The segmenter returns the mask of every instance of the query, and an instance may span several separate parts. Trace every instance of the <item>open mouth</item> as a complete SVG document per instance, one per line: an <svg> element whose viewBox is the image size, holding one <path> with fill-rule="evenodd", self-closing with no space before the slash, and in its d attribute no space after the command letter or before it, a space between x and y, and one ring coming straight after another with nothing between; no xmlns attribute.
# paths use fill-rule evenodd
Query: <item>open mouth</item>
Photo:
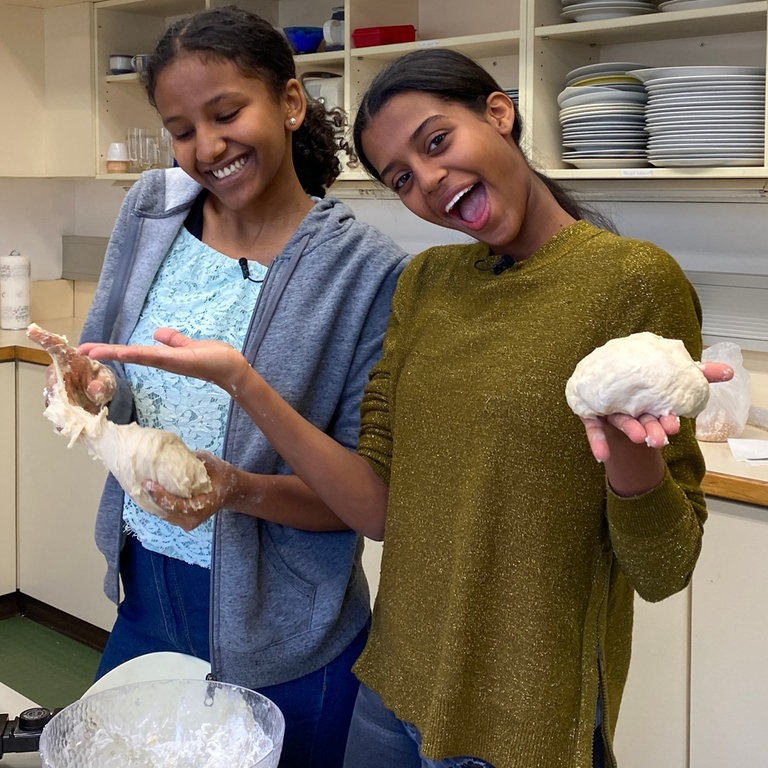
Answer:
<svg viewBox="0 0 768 768"><path fill-rule="evenodd" d="M208 172L218 180L222 180L240 171L247 162L247 156L241 156L223 168L212 170Z"/></svg>
<svg viewBox="0 0 768 768"><path fill-rule="evenodd" d="M479 228L484 224L488 214L488 197L482 184L477 183L467 187L456 194L445 208L445 213L454 219L471 228Z"/></svg>

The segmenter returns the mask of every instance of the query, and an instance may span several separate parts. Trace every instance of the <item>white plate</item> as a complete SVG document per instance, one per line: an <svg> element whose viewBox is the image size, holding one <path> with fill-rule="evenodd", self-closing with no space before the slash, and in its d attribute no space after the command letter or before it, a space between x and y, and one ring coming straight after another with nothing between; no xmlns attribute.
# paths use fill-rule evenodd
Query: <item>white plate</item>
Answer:
<svg viewBox="0 0 768 768"><path fill-rule="evenodd" d="M198 658L189 655L173 652L157 652L140 656L127 661L107 673L94 683L85 692L81 698L89 696L94 693L130 683L156 680L175 679L205 679L211 670L210 663Z"/></svg>
<svg viewBox="0 0 768 768"><path fill-rule="evenodd" d="M619 6L590 9L585 10L577 6L562 11L560 15L562 19L570 21L583 22L629 17L656 12L656 8L652 6L648 8L643 7L623 6Z"/></svg>
<svg viewBox="0 0 768 768"><path fill-rule="evenodd" d="M644 114L645 107L641 104L612 104L608 105L579 105L562 108L559 113L560 117L567 117L577 115L597 115L602 114L606 115L619 114Z"/></svg>
<svg viewBox="0 0 768 768"><path fill-rule="evenodd" d="M645 157L631 158L619 158L611 156L603 158L589 158L585 157L579 158L563 158L564 161L580 169L592 169L631 168L648 167L648 162Z"/></svg>
<svg viewBox="0 0 768 768"><path fill-rule="evenodd" d="M598 86L571 86L565 88L558 96L558 103L559 107L574 106L586 104L611 104L616 103L645 104L647 97L646 91L626 91Z"/></svg>
<svg viewBox="0 0 768 768"><path fill-rule="evenodd" d="M694 85L687 83L682 84L667 84L656 86L646 86L649 96L649 102L658 95L669 95L676 94L693 96L716 93L730 99L745 95L759 97L764 94L764 84L760 83L756 85L736 85L722 84Z"/></svg>
<svg viewBox="0 0 768 768"><path fill-rule="evenodd" d="M743 86L755 86L762 89L765 82L765 75L729 75L725 74L720 76L688 76L657 78L644 81L645 88L651 92L663 86L674 85L683 85L696 88L706 88L712 85Z"/></svg>
<svg viewBox="0 0 768 768"><path fill-rule="evenodd" d="M681 10L690 10L704 8L708 8L738 4L746 0L667 0L667 2L662 2L658 4L659 11L666 12Z"/></svg>
<svg viewBox="0 0 768 768"><path fill-rule="evenodd" d="M745 121L760 124L764 121L762 108L760 112L744 110L720 110L691 108L689 109L677 109L665 111L649 110L645 113L645 119L650 122L672 122L679 121L694 122L705 121L713 127L728 127L731 121ZM726 125L721 121L728 121Z"/></svg>
<svg viewBox="0 0 768 768"><path fill-rule="evenodd" d="M763 166L763 158L741 157L705 156L700 157L670 157L653 160L649 158L650 164L659 167L665 167L669 168L678 167L738 167L759 166Z"/></svg>
<svg viewBox="0 0 768 768"><path fill-rule="evenodd" d="M628 150L645 151L645 141L578 141L580 142L563 143L563 147L579 151L593 151L607 154L612 151L621 149Z"/></svg>
<svg viewBox="0 0 768 768"><path fill-rule="evenodd" d="M649 107L662 107L667 105L684 107L689 106L697 106L704 107L726 105L733 103L747 106L762 107L765 103L765 97L758 94L753 95L747 94L736 94L733 98L724 96L718 93L705 92L692 95L671 93L663 93L655 94L649 98Z"/></svg>
<svg viewBox="0 0 768 768"><path fill-rule="evenodd" d="M602 116L584 116L562 119L560 122L563 128L572 128L578 126L586 128L600 125L610 119L611 125L621 121L625 127L629 127L643 129L645 122L643 115L632 115L624 116L618 115L612 116Z"/></svg>
<svg viewBox="0 0 768 768"><path fill-rule="evenodd" d="M681 66L646 68L639 68L626 73L640 80L645 83L662 78L680 78L709 77L717 79L728 76L760 76L765 77L765 68L758 67L740 66L714 65L716 66Z"/></svg>
<svg viewBox="0 0 768 768"><path fill-rule="evenodd" d="M646 140L647 136L645 130L619 130L615 129L605 130L587 130L579 129L575 130L567 129L562 132L563 141L570 140L594 140L599 139L622 140Z"/></svg>
<svg viewBox="0 0 768 768"><path fill-rule="evenodd" d="M613 74L624 74L629 70L644 69L645 65L630 62L612 61L600 62L579 67L568 72L565 77L566 85L569 81L579 79L594 75Z"/></svg>

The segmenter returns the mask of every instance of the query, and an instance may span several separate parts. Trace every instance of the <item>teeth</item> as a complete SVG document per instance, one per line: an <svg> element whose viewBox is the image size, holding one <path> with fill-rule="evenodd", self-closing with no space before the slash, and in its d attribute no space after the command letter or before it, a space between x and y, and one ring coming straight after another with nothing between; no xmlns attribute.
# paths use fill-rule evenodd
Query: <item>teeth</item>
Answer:
<svg viewBox="0 0 768 768"><path fill-rule="evenodd" d="M455 196L449 203L446 207L445 212L450 213L453 208L463 196L469 192L473 187L475 185L471 185L458 193Z"/></svg>
<svg viewBox="0 0 768 768"><path fill-rule="evenodd" d="M221 169L210 171L217 179L223 179L242 168L246 161L244 158L239 158L229 165Z"/></svg>

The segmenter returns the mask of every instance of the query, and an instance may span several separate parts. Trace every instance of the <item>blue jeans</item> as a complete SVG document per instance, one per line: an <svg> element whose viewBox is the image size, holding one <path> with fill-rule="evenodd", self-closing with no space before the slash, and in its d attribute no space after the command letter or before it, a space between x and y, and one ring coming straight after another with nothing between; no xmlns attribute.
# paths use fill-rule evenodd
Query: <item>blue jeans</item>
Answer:
<svg viewBox="0 0 768 768"><path fill-rule="evenodd" d="M399 720L391 710L387 709L378 695L361 683L354 710L343 768L494 768L491 764L477 758L467 757L451 757L437 761L429 759L420 754L421 736L414 725ZM604 768L604 752L601 732L598 726L594 732L593 751L593 768Z"/></svg>
<svg viewBox="0 0 768 768"><path fill-rule="evenodd" d="M136 656L159 651L176 651L209 660L209 612L210 570L146 550L135 537L128 537L121 558L121 576L125 596L118 609L118 616L109 638L96 675L97 679L116 666ZM286 720L285 738L279 768L342 768L349 725L359 685L351 670L366 641L369 627L365 626L344 652L327 665L303 677L257 690L278 704Z"/></svg>
<svg viewBox="0 0 768 768"><path fill-rule="evenodd" d="M438 761L430 760L420 754L421 737L415 727L398 719L391 710L387 709L378 695L362 683L358 693L348 739L344 768L494 768L491 764L477 758L457 756Z"/></svg>

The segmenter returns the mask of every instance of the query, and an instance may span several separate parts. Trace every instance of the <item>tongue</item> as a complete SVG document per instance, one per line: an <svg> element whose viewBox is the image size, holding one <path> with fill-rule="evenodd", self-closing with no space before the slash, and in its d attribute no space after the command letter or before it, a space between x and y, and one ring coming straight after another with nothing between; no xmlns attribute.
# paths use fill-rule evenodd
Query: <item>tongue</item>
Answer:
<svg viewBox="0 0 768 768"><path fill-rule="evenodd" d="M486 205L486 196L484 188L481 184L476 184L468 193L463 196L457 205L457 212L463 221L470 223L476 221L483 215Z"/></svg>

